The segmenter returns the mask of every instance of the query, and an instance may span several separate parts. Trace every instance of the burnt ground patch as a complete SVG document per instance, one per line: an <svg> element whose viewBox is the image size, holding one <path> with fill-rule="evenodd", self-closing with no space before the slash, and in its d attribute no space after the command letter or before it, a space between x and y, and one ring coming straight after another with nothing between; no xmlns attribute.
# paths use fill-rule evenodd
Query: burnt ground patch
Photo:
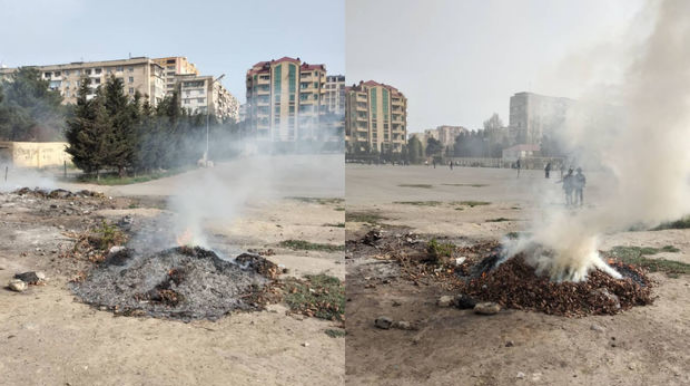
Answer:
<svg viewBox="0 0 690 386"><path fill-rule="evenodd" d="M122 256L114 257L95 267L82 281L75 281L70 284L71 290L83 301L94 306L101 307L126 315L180 319L186 321L205 318L215 320L234 310L261 309L261 295L276 274L277 267L262 257L246 254L236 263L222 259L214 252L198 247L177 247L154 253L135 256L132 251L127 251L127 257Z"/></svg>

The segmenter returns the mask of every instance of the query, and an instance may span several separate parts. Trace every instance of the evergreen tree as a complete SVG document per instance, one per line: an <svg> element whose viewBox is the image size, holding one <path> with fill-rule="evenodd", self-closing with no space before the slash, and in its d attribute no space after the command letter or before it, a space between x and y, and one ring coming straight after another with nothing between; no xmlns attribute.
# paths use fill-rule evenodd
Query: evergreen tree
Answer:
<svg viewBox="0 0 690 386"><path fill-rule="evenodd" d="M110 157L108 164L117 168L119 177L123 177L125 168L134 164L137 147L136 131L134 126L138 118L138 106L131 106L127 97L124 92L124 86L121 79L111 76L106 85L104 106L106 109L109 119L112 124L112 137L113 141L110 150Z"/></svg>
<svg viewBox="0 0 690 386"><path fill-rule="evenodd" d="M55 140L61 138L64 128L64 108L61 104L62 98L59 91L50 89L48 81L41 78L37 68L20 67L8 79L3 81L3 99L0 103L0 137L15 141L34 141Z"/></svg>
<svg viewBox="0 0 690 386"><path fill-rule="evenodd" d="M105 97L99 86L96 97L89 101L87 96L90 92L90 82L88 78L83 78L80 83L77 104L74 118L69 121L66 135L69 145L66 151L70 154L76 166L88 173L95 172L98 180L100 176L100 170L108 165L108 161L112 158L111 151L114 140L112 125L105 103Z"/></svg>

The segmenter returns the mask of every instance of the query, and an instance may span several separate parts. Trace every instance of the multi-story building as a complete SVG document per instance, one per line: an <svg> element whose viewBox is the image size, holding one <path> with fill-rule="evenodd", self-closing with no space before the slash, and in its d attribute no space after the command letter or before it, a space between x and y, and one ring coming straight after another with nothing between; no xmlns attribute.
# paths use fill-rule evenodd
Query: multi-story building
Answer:
<svg viewBox="0 0 690 386"><path fill-rule="evenodd" d="M239 102L232 94L225 89L219 81L212 76L199 76L192 74L180 75L176 76L179 93L180 106L193 114L208 114L223 119L231 118L238 122L239 116Z"/></svg>
<svg viewBox="0 0 690 386"><path fill-rule="evenodd" d="M257 63L247 72L246 79L247 94L246 120L247 128L254 130L258 140L278 142L292 142L298 140L326 140L327 133L320 124L320 118L326 112L324 96L324 86L326 82L326 67L322 64L313 65L301 62L299 58L284 57L277 60L266 61Z"/></svg>
<svg viewBox="0 0 690 386"><path fill-rule="evenodd" d="M88 97L95 97L96 87L106 83L108 78L112 76L120 79L123 83L125 93L132 98L137 90L143 96L148 96L149 103L154 107L165 97L165 86L163 68L150 58L140 57L127 59L87 62L74 62L67 64L32 66L39 70L42 78L49 81L49 87L59 91L63 97L63 104L74 104L77 100L80 79L87 76L90 80L91 92ZM10 74L14 69L3 69L3 74Z"/></svg>
<svg viewBox="0 0 690 386"><path fill-rule="evenodd" d="M435 129L438 134L437 138L441 144L445 147L454 146L457 137L461 134L469 132L467 128L460 126L453 126L443 125L439 126Z"/></svg>
<svg viewBox="0 0 690 386"><path fill-rule="evenodd" d="M167 57L163 58L152 59L164 69L164 75L166 95L171 95L176 85L177 81L176 77L179 75L186 75L190 74L195 75L199 75L199 71L193 63L189 62L186 57Z"/></svg>
<svg viewBox="0 0 690 386"><path fill-rule="evenodd" d="M550 136L556 133L565 123L567 111L575 105L575 101L569 98L544 96L528 92L522 92L514 94L510 99L510 107L509 128L513 137L513 141L518 144L540 144L545 136Z"/></svg>
<svg viewBox="0 0 690 386"><path fill-rule="evenodd" d="M325 92L324 93L325 102L324 106L327 111L334 114L344 116L345 112L345 76L341 75L326 76Z"/></svg>
<svg viewBox="0 0 690 386"><path fill-rule="evenodd" d="M346 139L350 151L359 152L368 150L382 152L390 150L395 153L401 152L406 143L407 133L406 113L407 109L407 99L397 88L370 80L346 89Z"/></svg>

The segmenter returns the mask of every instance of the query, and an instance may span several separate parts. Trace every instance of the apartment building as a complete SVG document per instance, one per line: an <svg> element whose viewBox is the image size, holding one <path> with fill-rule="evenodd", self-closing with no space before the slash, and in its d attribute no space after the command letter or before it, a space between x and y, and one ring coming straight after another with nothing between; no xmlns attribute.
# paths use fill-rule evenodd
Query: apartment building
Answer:
<svg viewBox="0 0 690 386"><path fill-rule="evenodd" d="M171 95L174 90L177 83L177 76L182 75L199 75L199 71L193 63L189 62L186 57L167 57L163 58L152 59L164 69L164 76L166 95Z"/></svg>
<svg viewBox="0 0 690 386"><path fill-rule="evenodd" d="M568 110L575 105L575 101L569 98L545 96L529 92L521 92L513 95L510 99L510 105L509 128L514 138L514 142L518 144L540 144L544 136L554 134L564 124Z"/></svg>
<svg viewBox="0 0 690 386"><path fill-rule="evenodd" d="M163 68L150 58L142 57L128 59L86 62L74 62L67 64L32 66L39 70L42 78L49 81L49 87L60 92L63 97L63 104L75 104L77 100L80 79L87 76L90 80L91 92L88 97L94 97L98 86L106 83L109 77L114 76L123 82L125 93L132 98L137 90L144 96L148 96L150 105L155 106L165 97L165 85ZM15 69L3 69L3 75L10 74Z"/></svg>
<svg viewBox="0 0 690 386"><path fill-rule="evenodd" d="M277 142L293 142L299 140L310 140L321 141L326 140L327 133L320 124L320 118L327 112L324 95L324 86L327 82L325 65L321 64L312 64L304 63L298 58L283 57L279 59L257 63L246 73L246 124L248 128L255 131L258 140Z"/></svg>
<svg viewBox="0 0 690 386"><path fill-rule="evenodd" d="M405 96L394 87L370 80L346 89L346 139L349 151L360 152L368 150L382 152L391 150L395 153L400 153L406 144L407 132L406 114L407 108L407 101Z"/></svg>
<svg viewBox="0 0 690 386"><path fill-rule="evenodd" d="M192 74L176 75L176 83L179 89L180 107L194 114L209 114L224 119L230 118L239 121L239 102L219 81L212 76L200 76Z"/></svg>
<svg viewBox="0 0 690 386"><path fill-rule="evenodd" d="M329 112L338 115L345 115L345 75L330 75L326 77L326 83L324 87L325 109Z"/></svg>

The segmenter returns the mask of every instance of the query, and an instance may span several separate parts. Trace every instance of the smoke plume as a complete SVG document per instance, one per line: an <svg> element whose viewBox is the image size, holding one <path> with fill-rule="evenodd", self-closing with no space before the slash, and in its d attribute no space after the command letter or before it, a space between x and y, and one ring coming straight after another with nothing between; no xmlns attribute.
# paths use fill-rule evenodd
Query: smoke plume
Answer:
<svg viewBox="0 0 690 386"><path fill-rule="evenodd" d="M633 226L643 224L649 226L676 219L690 212L690 153L687 148L690 143L690 33L690 2L679 0L667 0L649 3L643 14L651 15L654 22L647 38L633 50L631 56L625 59L630 64L624 73L621 84L597 87L597 94L605 88L606 101L589 94L583 97L577 107L568 112L561 140L577 153L577 159L599 164L606 178L604 198L593 207L588 207L576 212L548 209L545 220L539 221L530 239L519 241L514 252L525 251L539 244L554 253L529 253L538 271L548 275L555 280L584 280L590 270L598 268L618 277L617 273L607 266L598 253L599 237L605 233L626 230Z"/></svg>

